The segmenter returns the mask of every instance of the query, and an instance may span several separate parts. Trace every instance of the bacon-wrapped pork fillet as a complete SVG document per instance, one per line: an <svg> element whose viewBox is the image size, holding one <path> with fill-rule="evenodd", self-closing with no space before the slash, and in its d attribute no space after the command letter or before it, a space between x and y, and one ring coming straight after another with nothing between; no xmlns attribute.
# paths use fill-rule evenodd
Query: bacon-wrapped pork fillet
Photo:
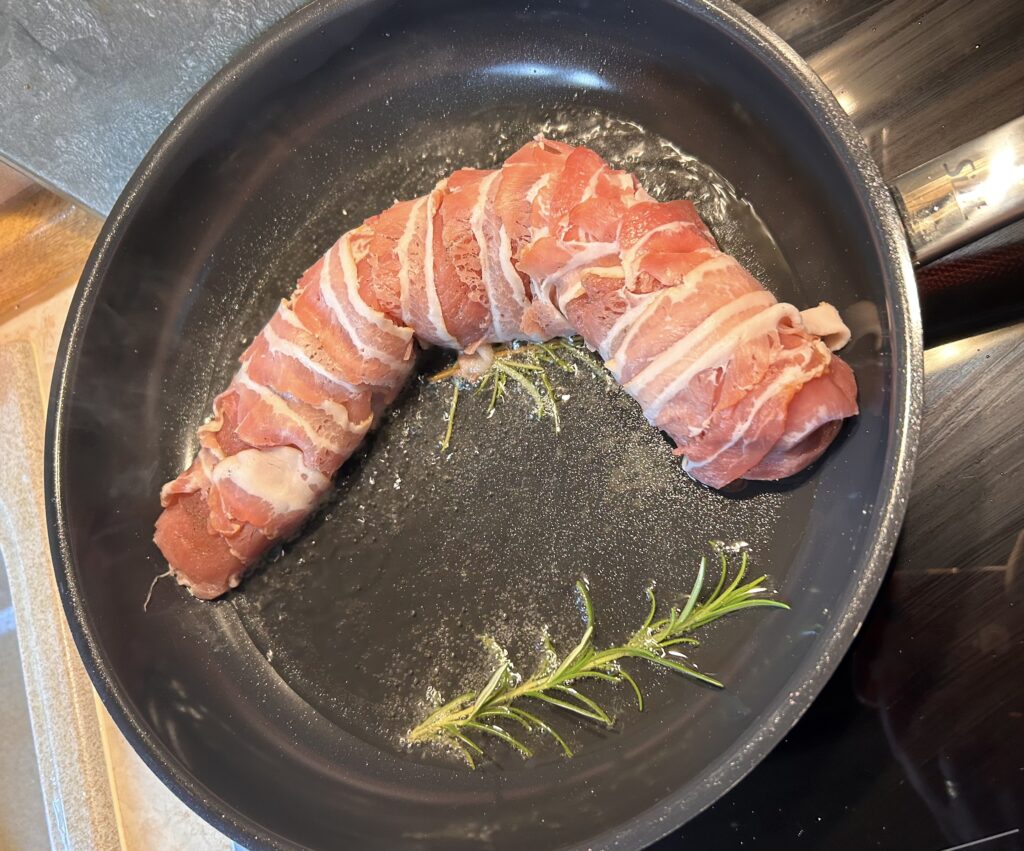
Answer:
<svg viewBox="0 0 1024 851"><path fill-rule="evenodd" d="M850 336L834 309L824 304L803 312L778 301L733 258L723 253L689 201L653 201L632 175L610 168L594 151L536 138L495 170L460 169L423 197L398 204L347 233L309 270L241 357L241 368L214 404L214 418L198 430L201 449L189 469L163 487L155 540L177 578L197 597L210 599L237 585L246 570L270 545L295 533L330 486L332 476L357 447L376 416L390 403L413 369L414 340L471 353L486 344L581 334L653 423L674 441L689 475L715 488L739 479L779 479L800 471L823 453L846 418L858 413L852 370L831 352Z"/></svg>

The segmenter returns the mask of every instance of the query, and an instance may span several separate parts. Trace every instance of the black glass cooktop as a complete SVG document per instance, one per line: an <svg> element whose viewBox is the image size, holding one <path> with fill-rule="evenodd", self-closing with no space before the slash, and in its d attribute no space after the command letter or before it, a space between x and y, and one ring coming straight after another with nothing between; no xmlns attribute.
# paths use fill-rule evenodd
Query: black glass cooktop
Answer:
<svg viewBox="0 0 1024 851"><path fill-rule="evenodd" d="M1024 848L1024 324L1017 321L997 330L929 348L926 355L926 406L916 473L904 529L889 575L851 651L802 720L766 760L717 804L656 846L657 851L683 849L793 849L937 851L966 848L995 851ZM939 321L952 321L948 302L934 296L925 300L925 323L935 337ZM1001 309L1011 318L1012 298Z"/></svg>
<svg viewBox="0 0 1024 851"><path fill-rule="evenodd" d="M1019 223L928 269L920 277L926 341L926 402L917 466L902 537L885 583L856 642L824 690L786 739L747 778L706 812L654 847L659 851L682 849L795 849L928 851L1024 849L1024 320L1024 224ZM792 44L828 83L864 135L886 179L1020 115L1021 38L1024 3L1012 0L739 0ZM979 327L1002 328L978 335Z"/></svg>

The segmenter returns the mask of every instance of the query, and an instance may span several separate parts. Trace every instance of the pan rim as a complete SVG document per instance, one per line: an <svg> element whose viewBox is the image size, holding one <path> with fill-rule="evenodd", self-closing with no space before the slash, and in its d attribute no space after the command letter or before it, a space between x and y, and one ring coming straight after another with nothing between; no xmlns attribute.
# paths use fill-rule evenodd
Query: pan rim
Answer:
<svg viewBox="0 0 1024 851"><path fill-rule="evenodd" d="M799 100L831 143L836 159L844 165L892 285L891 342L896 362L892 399L890 462L879 490L887 495L875 509L872 525L873 545L862 561L861 581L845 598L842 619L808 651L806 659L764 714L765 723L725 755L696 789L681 788L644 812L576 847L641 848L668 834L715 802L752 770L797 722L835 670L864 620L886 572L905 512L915 457L923 397L923 349L920 313L912 265L901 218L864 140L829 89L799 55L764 24L729 0L664 0L701 18L751 50ZM68 426L67 392L77 372L79 351L101 283L122 238L167 159L172 159L184 135L259 67L263 57L306 39L339 9L355 9L373 0L314 0L285 17L237 53L175 116L133 174L104 224L83 271L65 322L52 380L46 425L44 478L49 544L58 588L71 633L94 686L119 729L150 769L186 804L227 836L252 848L298 848L216 797L133 717L117 679L95 637L91 619L79 595L77 571L68 540L62 447Z"/></svg>

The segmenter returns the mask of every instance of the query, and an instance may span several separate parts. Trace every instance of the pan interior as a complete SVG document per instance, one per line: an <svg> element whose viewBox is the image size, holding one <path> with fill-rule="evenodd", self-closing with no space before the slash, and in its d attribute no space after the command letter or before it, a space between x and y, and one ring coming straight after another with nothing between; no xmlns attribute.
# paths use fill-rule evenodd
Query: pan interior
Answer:
<svg viewBox="0 0 1024 851"><path fill-rule="evenodd" d="M759 59L691 8L654 2L589 11L586 3L464 4L349 3L265 54L241 87L225 86L171 147L106 265L69 379L61 488L76 568L72 578L114 690L162 765L221 819L260 827L262 840L320 847L521 847L534 836L546 847L583 842L637 816L672 794L696 798L703 779L739 750L807 665L857 579L889 457L892 376L885 280L868 225L829 139ZM437 451L451 387L415 382L344 472L334 495L302 536L228 598L204 606L169 586L159 588L147 615L140 610L150 579L164 568L150 539L159 486L187 464L195 450L194 432L233 370L235 359L297 277L344 230L399 198L416 196L458 165L491 166L539 130L569 141L584 141L621 166L636 169L660 198L692 194L725 248L737 253L781 298L805 306L827 298L844 312L856 336L845 356L857 372L863 410L820 464L792 481L715 493L689 480L630 400L587 372L560 377L562 431L529 418L526 399L512 398L488 419L484 400L463 397L450 454ZM750 543L757 570L769 573L793 612L743 615L713 629L693 659L729 684L719 693L633 666L649 700L643 715L630 709L625 694L594 690L622 716L613 733L560 720L580 754L569 762L547 747L530 763L494 747L495 764L472 775L441 754L407 752L399 737L422 711L428 684L447 694L484 676L489 661L474 636L491 634L528 668L543 626L564 649L582 629L571 586L582 575L592 584L602 642L621 638L643 618L643 589L654 580L666 601L681 599L711 538ZM695 180L681 150L728 177L740 196Z"/></svg>
<svg viewBox="0 0 1024 851"><path fill-rule="evenodd" d="M770 557L787 486L735 485L722 495L687 479L664 438L645 421L637 405L596 366L552 371L559 410L559 432L552 418L537 421L528 395L513 386L508 400L489 417L487 399L463 395L449 452L440 451L453 386L428 383L427 376L453 359L435 350L421 356L421 378L408 388L365 447L339 475L337 489L301 538L277 552L231 601L248 633L275 670L322 714L359 736L401 752L401 736L424 711L429 687L449 696L483 684L494 659L478 637L492 637L528 670L536 664L543 631L568 649L582 628L573 583L585 576L600 607L601 640L624 638L646 614L645 588L653 582L666 603L676 603L691 585L710 540L747 543L756 562ZM460 125L458 118L422 134L422 150L390 156L380 167L396 174L387 185L406 185L404 174L430 170L421 152L433 152L440 175L467 154L466 139L498 140L481 164L501 159L538 131L571 143L592 145L613 162L635 172L660 198L692 198L723 245L777 291L793 284L787 261L761 219L722 176L636 124L582 107L534 107L488 111ZM341 184L317 215L335 223L351 200ZM522 763L497 749L503 770L516 770ZM787 511L806 512L809 504L790 500ZM676 706L686 695L678 689L667 701ZM278 280L260 286L279 293ZM246 326L259 327L261 313Z"/></svg>

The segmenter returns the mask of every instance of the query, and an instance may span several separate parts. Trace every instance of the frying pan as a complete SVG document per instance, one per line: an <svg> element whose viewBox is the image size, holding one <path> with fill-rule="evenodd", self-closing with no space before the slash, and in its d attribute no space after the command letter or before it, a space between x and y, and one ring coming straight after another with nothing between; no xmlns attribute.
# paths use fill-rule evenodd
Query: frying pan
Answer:
<svg viewBox="0 0 1024 851"><path fill-rule="evenodd" d="M749 771L792 726L825 682L853 638L884 574L904 510L921 406L921 343L911 261L900 217L859 136L828 91L796 55L754 19L729 3L636 1L629 3L351 0L311 3L244 50L173 121L136 172L104 226L71 307L55 374L47 430L47 508L57 581L76 643L107 710L145 761L192 809L250 848L403 848L642 847L707 807ZM660 136L716 168L749 202L770 238L719 234L783 298L804 306L828 299L846 314L855 338L844 354L857 373L862 411L820 463L794 480L715 493L688 480L630 402L593 379L567 377L561 434L508 403L490 420L471 402L463 406L450 455L436 452L448 399L446 388L416 382L339 477L337 491L299 539L222 601L203 605L169 583L158 587L147 613L140 604L163 565L151 541L159 487L187 464L195 451L194 434L245 345L298 275L344 230L399 198L418 195L456 166L493 164L542 127L571 140L585 124L602 154L602 128L615 124L650 146ZM613 732L553 720L578 749L572 760L544 748L530 761L492 747L493 761L475 773L437 753L407 751L400 742L431 683L448 694L487 668L473 635L487 632L525 660L542 624L563 648L577 639L581 624L570 591L579 575L590 579L602 641L620 637L643 616L643 588L653 579L667 599L687 592L708 538L745 542L792 611L737 617L712 629L694 659L727 684L722 692L636 668L648 705L640 714L615 692L600 692L621 717Z"/></svg>

